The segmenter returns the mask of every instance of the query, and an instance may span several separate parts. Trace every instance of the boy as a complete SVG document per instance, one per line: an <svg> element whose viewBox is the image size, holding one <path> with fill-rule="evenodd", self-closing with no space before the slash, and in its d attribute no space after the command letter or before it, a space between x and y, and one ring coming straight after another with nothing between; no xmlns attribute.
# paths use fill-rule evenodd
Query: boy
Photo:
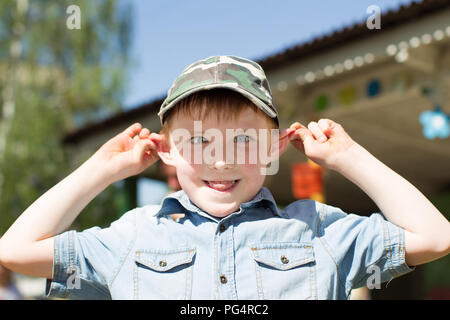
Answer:
<svg viewBox="0 0 450 320"><path fill-rule="evenodd" d="M296 122L278 134L278 119L267 80L261 67L253 61L231 56L215 56L195 63L187 67L171 87L159 113L163 127L161 134L151 133L137 123L110 140L75 171L43 195L21 215L0 240L0 262L15 271L48 279L47 292L50 296L101 299L347 299L352 289L367 285L372 275L382 283L410 271L411 267L448 255L450 246L450 224L420 192L351 139L340 125L326 119L310 123L307 128ZM372 198L383 213L364 217L344 213L340 209L310 200L296 201L282 210L278 209L270 191L263 187L265 170L273 165L288 145L288 141L318 164L337 171L356 184ZM81 232L65 231L84 207L99 193L111 183L139 173L159 159L175 167L182 190L167 196L159 206L147 206L130 211L105 229L93 228ZM176 222L169 217L175 213L185 215Z"/></svg>

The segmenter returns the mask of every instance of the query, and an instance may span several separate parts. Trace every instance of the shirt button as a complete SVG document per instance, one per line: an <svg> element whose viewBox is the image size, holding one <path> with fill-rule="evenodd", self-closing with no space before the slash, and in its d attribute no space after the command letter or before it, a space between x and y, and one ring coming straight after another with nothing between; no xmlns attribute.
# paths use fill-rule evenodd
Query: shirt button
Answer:
<svg viewBox="0 0 450 320"><path fill-rule="evenodd" d="M289 262L288 258L284 255L281 256L281 261L283 264L287 264Z"/></svg>
<svg viewBox="0 0 450 320"><path fill-rule="evenodd" d="M220 232L223 233L226 229L225 225L223 224L221 224L219 228Z"/></svg>
<svg viewBox="0 0 450 320"><path fill-rule="evenodd" d="M227 277L226 279L225 275L222 274L220 277L220 280L222 284L226 284L227 282Z"/></svg>
<svg viewBox="0 0 450 320"><path fill-rule="evenodd" d="M163 267L167 266L167 262L164 260L163 260L159 262L159 264L162 268Z"/></svg>

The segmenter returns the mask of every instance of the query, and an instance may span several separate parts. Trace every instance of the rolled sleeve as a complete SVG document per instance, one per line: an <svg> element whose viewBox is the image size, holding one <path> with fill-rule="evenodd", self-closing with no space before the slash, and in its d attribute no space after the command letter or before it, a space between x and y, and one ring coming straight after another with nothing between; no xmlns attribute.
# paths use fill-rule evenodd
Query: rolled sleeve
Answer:
<svg viewBox="0 0 450 320"><path fill-rule="evenodd" d="M133 211L130 211L106 228L102 229L98 227L91 228L81 232L70 230L54 237L53 279L46 281L46 296L70 299L111 299L109 288L115 276L118 272L126 255L133 243L135 236L135 228Z"/></svg>
<svg viewBox="0 0 450 320"><path fill-rule="evenodd" d="M381 257L380 262L386 260L386 264L381 264L382 271L388 271L391 275L385 279L387 280L381 282L389 281L397 277L405 274L414 270L415 269L408 266L406 262L405 249L405 242L404 229L401 228L390 222L383 219L380 214L380 219L382 219L383 231L384 246L384 250L385 258Z"/></svg>
<svg viewBox="0 0 450 320"><path fill-rule="evenodd" d="M74 244L73 238L75 237L75 231L69 231L54 237L54 248L53 271L53 279L47 279L46 288L46 296L51 297L68 298L70 295L70 290L67 290L67 281L71 274L67 271L73 270L76 265L73 259L75 255L73 250Z"/></svg>
<svg viewBox="0 0 450 320"><path fill-rule="evenodd" d="M405 255L404 229L386 220L382 214L374 213L368 217L351 214L347 214L337 207L325 206L322 218L322 226L323 240L330 249L330 254L335 262L338 269L339 277L344 285L348 296L352 289L364 286L375 288L380 288L381 283L388 282L395 278L415 270L406 264Z"/></svg>

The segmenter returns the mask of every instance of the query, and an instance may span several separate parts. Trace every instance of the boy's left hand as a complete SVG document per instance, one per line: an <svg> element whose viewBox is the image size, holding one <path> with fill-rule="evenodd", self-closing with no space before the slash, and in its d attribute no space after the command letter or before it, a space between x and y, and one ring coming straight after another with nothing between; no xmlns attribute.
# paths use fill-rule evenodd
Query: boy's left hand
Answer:
<svg viewBox="0 0 450 320"><path fill-rule="evenodd" d="M309 158L318 164L325 167L336 170L343 161L349 161L348 153L349 149L357 144L345 131L341 125L329 119L321 119L317 122L310 122L306 127L297 122L293 123L287 130L291 142L297 149L301 151Z"/></svg>

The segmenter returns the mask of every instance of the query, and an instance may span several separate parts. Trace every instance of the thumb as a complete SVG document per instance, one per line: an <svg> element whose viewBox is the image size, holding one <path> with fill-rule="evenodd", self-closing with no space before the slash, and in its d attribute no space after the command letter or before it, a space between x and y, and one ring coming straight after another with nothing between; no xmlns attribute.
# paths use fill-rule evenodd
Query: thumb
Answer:
<svg viewBox="0 0 450 320"><path fill-rule="evenodd" d="M311 132L305 127L304 126L300 126L290 137L290 141L293 146L297 149L303 153L305 153L305 145L307 149L314 141L314 139Z"/></svg>

